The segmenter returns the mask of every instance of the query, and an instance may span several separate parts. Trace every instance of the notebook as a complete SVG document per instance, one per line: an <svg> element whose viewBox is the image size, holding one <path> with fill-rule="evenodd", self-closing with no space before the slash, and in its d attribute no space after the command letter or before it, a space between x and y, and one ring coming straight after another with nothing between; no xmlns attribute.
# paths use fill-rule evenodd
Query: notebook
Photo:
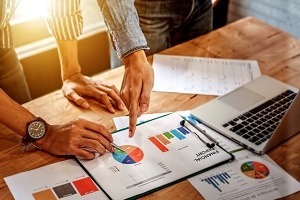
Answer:
<svg viewBox="0 0 300 200"><path fill-rule="evenodd" d="M299 89L286 84L268 76L263 75L224 95L210 101L192 110L191 114L204 124L217 131L235 142L252 151L258 154L263 154L299 132L300 130L300 100Z"/></svg>

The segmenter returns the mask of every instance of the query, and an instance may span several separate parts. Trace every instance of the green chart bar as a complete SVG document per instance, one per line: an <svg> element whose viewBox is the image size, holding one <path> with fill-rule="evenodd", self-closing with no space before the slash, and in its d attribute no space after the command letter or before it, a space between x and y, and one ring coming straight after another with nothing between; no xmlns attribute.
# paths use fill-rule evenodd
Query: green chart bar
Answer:
<svg viewBox="0 0 300 200"><path fill-rule="evenodd" d="M169 139L175 138L174 137L170 132L166 132L162 134Z"/></svg>
<svg viewBox="0 0 300 200"><path fill-rule="evenodd" d="M160 134L156 136L159 141L160 141L165 145L172 143L162 134Z"/></svg>

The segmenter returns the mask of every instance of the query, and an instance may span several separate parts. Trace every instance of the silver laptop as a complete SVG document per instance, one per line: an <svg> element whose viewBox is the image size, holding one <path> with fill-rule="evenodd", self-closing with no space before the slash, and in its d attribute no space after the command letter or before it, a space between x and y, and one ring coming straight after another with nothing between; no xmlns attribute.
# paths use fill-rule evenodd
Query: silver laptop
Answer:
<svg viewBox="0 0 300 200"><path fill-rule="evenodd" d="M274 147L296 134L300 131L300 96L298 93L299 89L293 87L268 76L264 75L247 83L231 92L210 101L192 110L191 114L195 116L199 121L246 148L258 154L263 154Z"/></svg>

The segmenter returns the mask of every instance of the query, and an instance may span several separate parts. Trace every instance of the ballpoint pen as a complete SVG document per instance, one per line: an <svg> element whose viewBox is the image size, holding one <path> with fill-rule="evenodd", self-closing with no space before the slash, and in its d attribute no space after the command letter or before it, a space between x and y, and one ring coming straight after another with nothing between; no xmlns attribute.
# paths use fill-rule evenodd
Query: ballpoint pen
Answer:
<svg viewBox="0 0 300 200"><path fill-rule="evenodd" d="M196 125L188 121L190 124L203 134L210 140L216 144L219 144L218 141L217 141L212 137L208 134L207 133L206 131L200 128ZM196 121L199 121L197 122L201 123L197 118Z"/></svg>
<svg viewBox="0 0 300 200"><path fill-rule="evenodd" d="M217 141L215 141L212 137L208 136L208 134L206 132L195 125L187 120L182 120L180 123L180 125L184 126L186 128L191 132L195 134L208 148L212 148L216 145L214 144L218 144ZM203 140L198 134L193 131L189 130L191 129L187 127L185 123L185 121L186 121L200 132L209 140L213 143L209 143Z"/></svg>
<svg viewBox="0 0 300 200"><path fill-rule="evenodd" d="M82 149L90 152L97 153L98 153L95 149L87 147L82 147ZM114 148L119 150L120 151L125 152L122 148L114 143L111 143Z"/></svg>
<svg viewBox="0 0 300 200"><path fill-rule="evenodd" d="M111 143L114 148L119 150L120 151L125 152L122 148L114 143Z"/></svg>

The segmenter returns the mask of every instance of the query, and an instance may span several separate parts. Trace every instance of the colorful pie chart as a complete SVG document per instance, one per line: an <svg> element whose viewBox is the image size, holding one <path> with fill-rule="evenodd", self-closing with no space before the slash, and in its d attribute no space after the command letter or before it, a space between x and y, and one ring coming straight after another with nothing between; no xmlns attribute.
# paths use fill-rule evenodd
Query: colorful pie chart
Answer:
<svg viewBox="0 0 300 200"><path fill-rule="evenodd" d="M143 159L144 155L143 151L139 148L135 146L129 145L122 145L124 146L119 146L125 151L121 151L117 149L116 148L114 152L112 155L115 160L121 163L126 164L134 164L139 162Z"/></svg>
<svg viewBox="0 0 300 200"><path fill-rule="evenodd" d="M266 178L269 174L269 170L268 167L263 164L259 162L253 161L249 161L244 163L241 165L241 171L247 176L254 179L262 179Z"/></svg>

